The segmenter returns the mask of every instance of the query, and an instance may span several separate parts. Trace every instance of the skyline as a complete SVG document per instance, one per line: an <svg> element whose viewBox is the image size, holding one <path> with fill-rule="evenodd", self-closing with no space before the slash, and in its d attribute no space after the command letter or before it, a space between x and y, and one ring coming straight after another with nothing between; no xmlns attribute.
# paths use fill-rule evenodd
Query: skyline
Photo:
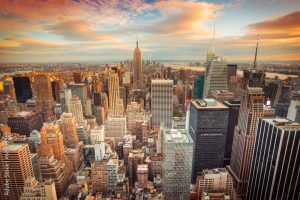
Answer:
<svg viewBox="0 0 300 200"><path fill-rule="evenodd" d="M107 1L67 1L61 0L45 1L31 0L21 3L14 1L4 0L3 5L0 9L0 63L61 62L85 62L118 61L131 59L135 45L136 36L139 35L140 45L143 52L143 59L148 59L150 53L153 60L205 60L207 49L212 47L214 24L216 28L215 44L216 48L216 53L229 61L242 61L251 62L254 58L257 34L260 34L258 57L258 62L265 61L286 61L299 60L300 42L300 1L291 0L285 1L281 0L263 1L229 0L205 1L184 1L178 0L156 1L145 0Z"/></svg>

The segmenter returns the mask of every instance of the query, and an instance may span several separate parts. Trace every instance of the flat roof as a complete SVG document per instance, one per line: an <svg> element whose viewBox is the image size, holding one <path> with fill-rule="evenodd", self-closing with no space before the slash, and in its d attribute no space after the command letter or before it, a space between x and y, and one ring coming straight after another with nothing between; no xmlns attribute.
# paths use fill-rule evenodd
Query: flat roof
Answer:
<svg viewBox="0 0 300 200"><path fill-rule="evenodd" d="M21 112L17 112L16 115L18 117L25 117L31 114L33 112L25 111L19 111Z"/></svg>
<svg viewBox="0 0 300 200"><path fill-rule="evenodd" d="M15 152L19 151L23 148L25 148L23 147L27 144L18 144L14 143L16 144L10 144L6 146L2 149L2 152L8 151L11 152Z"/></svg>
<svg viewBox="0 0 300 200"><path fill-rule="evenodd" d="M151 83L172 83L173 85L173 80L157 79L153 79L155 80L151 80Z"/></svg>
<svg viewBox="0 0 300 200"><path fill-rule="evenodd" d="M225 109L229 107L227 106L222 103L218 101L214 100L217 103L214 105L208 105L211 103L211 99L204 99L205 101L209 100L208 102L209 104L205 106L203 105L202 107L197 101L199 100L192 100L191 103L198 109L204 109L219 108L223 108Z"/></svg>
<svg viewBox="0 0 300 200"><path fill-rule="evenodd" d="M235 105L240 105L241 103L241 101L237 100L231 100L227 101L222 102L226 105L232 106Z"/></svg>
<svg viewBox="0 0 300 200"><path fill-rule="evenodd" d="M271 124L275 125L280 128L285 129L300 129L300 124L296 122L289 120L285 118L263 118L262 120L266 121Z"/></svg>
<svg viewBox="0 0 300 200"><path fill-rule="evenodd" d="M165 141L169 143L188 143L192 142L191 139L187 134L188 134L186 130L182 129L169 129L167 130L166 130L164 134L165 138Z"/></svg>

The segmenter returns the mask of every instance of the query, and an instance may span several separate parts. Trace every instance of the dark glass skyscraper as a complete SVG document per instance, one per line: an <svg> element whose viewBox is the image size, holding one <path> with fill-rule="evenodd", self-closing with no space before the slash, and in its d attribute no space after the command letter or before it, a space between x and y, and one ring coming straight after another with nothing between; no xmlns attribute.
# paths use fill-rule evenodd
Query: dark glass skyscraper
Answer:
<svg viewBox="0 0 300 200"><path fill-rule="evenodd" d="M231 152L233 140L234 131L236 124L237 126L238 121L240 105L240 101L235 100L232 100L228 101L224 101L224 105L228 106L229 108L229 116L227 133L226 138L226 142L224 158L224 166L228 165L230 164Z"/></svg>
<svg viewBox="0 0 300 200"><path fill-rule="evenodd" d="M202 99L203 97L204 81L205 78L204 75L200 75L195 79L194 84L194 99Z"/></svg>
<svg viewBox="0 0 300 200"><path fill-rule="evenodd" d="M32 92L31 85L29 77L22 77L14 76L13 79L15 90L17 101L19 103L25 103L28 99L32 98Z"/></svg>
<svg viewBox="0 0 300 200"><path fill-rule="evenodd" d="M286 200L291 199L299 199L300 197L299 171L300 161L299 147L300 133L300 125L298 124L282 118L275 118L273 119L259 119L253 158L250 175L247 197L248 200L262 200L266 199L275 200L282 199Z"/></svg>
<svg viewBox="0 0 300 200"><path fill-rule="evenodd" d="M228 122L228 117L229 111L228 107L223 104L212 99L206 99L202 100L192 100L190 106L189 132L191 136L194 141L193 160L193 168L192 181L195 182L197 177L198 173L205 169L219 168L223 166L224 153L225 149L226 138Z"/></svg>

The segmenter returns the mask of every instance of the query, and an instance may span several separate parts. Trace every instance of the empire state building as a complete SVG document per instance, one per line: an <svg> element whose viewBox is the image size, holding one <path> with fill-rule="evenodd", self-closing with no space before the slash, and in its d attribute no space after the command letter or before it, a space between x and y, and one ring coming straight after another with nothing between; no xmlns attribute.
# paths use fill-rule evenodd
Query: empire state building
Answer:
<svg viewBox="0 0 300 200"><path fill-rule="evenodd" d="M143 85L142 74L142 52L138 45L138 38L136 42L136 47L134 51L133 58L133 85L134 89L142 89Z"/></svg>

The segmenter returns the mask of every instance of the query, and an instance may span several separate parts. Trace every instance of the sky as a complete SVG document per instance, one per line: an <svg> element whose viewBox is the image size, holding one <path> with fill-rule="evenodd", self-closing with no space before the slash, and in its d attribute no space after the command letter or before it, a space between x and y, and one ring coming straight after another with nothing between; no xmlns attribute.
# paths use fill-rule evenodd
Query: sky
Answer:
<svg viewBox="0 0 300 200"><path fill-rule="evenodd" d="M138 36L144 59L151 58L155 60L204 60L208 49L214 45L217 54L232 62L242 61L251 62L254 58L257 37L259 33L259 40L258 61L281 61L300 60L300 0L207 0L203 1L165 0L156 1L152 0L20 0L0 0L0 63L10 62L15 63L30 62L75 62L118 61L132 59L136 41ZM214 29L216 37L213 41Z"/></svg>

